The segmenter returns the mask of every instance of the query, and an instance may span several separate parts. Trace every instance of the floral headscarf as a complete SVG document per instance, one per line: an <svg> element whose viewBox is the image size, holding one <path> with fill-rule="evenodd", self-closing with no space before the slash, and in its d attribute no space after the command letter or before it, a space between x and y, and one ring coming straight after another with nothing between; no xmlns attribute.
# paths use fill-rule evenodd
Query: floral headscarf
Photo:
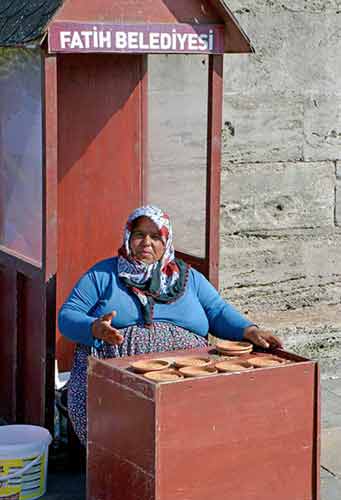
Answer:
<svg viewBox="0 0 341 500"><path fill-rule="evenodd" d="M152 325L154 302L167 303L177 300L183 293L185 289L188 277L189 267L186 263L179 259L175 258L172 233L172 229L169 216L157 207L150 205L138 208L129 216L124 233L123 244L119 250L118 267L118 276L132 292L136 294L142 305L144 318L146 326ZM131 255L130 243L131 233L134 220L142 216L147 217L153 221L158 228L160 235L165 246L165 250L162 257L159 261L149 264L137 260Z"/></svg>

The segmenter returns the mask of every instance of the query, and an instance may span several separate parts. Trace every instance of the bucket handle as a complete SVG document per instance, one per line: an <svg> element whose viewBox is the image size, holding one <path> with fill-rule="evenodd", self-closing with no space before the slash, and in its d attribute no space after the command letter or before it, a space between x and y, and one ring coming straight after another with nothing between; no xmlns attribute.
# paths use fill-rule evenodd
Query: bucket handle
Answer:
<svg viewBox="0 0 341 500"><path fill-rule="evenodd" d="M39 455L39 456L29 463L22 468L9 475L5 476L0 475L0 485L4 482L5 482L11 479L22 475L25 473L35 465L40 462L41 459L43 455Z"/></svg>

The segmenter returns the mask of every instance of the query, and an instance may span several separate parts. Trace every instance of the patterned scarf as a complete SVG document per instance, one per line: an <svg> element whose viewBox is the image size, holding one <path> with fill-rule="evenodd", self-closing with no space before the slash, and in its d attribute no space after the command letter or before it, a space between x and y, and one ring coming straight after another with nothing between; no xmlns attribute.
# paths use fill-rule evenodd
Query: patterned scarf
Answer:
<svg viewBox="0 0 341 500"><path fill-rule="evenodd" d="M169 303L178 299L185 291L189 273L189 267L186 263L179 259L175 258L171 224L168 215L158 208L150 205L136 209L129 217L124 232L123 244L118 252L119 256L118 261L118 275L130 290L137 296L141 303L143 311L145 326L152 326L153 314L154 303ZM130 243L131 232L134 220L143 216L147 217L155 223L159 230L160 235L165 246L165 250L161 259L155 263L149 264L134 259L131 254Z"/></svg>

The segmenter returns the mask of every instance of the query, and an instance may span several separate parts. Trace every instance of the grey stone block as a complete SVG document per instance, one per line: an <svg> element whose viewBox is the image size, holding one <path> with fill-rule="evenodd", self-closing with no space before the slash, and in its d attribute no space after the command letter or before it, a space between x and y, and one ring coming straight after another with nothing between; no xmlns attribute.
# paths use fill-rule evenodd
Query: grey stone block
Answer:
<svg viewBox="0 0 341 500"><path fill-rule="evenodd" d="M323 389L336 395L340 397L341 397L341 378L337 379L335 379L327 380L323 381L322 386Z"/></svg>
<svg viewBox="0 0 341 500"><path fill-rule="evenodd" d="M341 454L339 453L340 456L339 463L335 463L336 459L330 455L333 455L330 441L332 436L336 442L338 437L341 438L341 398L327 391L323 391L321 401L321 422L322 426L325 431L322 437L322 454L321 461L322 465L332 472L335 473L339 472L341 479ZM338 432L332 432L336 426L340 426Z"/></svg>
<svg viewBox="0 0 341 500"><path fill-rule="evenodd" d="M278 230L287 229L332 226L334 222L334 210L335 168L333 162L307 163L292 163L228 164L224 162L225 167L222 173L221 214L221 234L242 231Z"/></svg>
<svg viewBox="0 0 341 500"><path fill-rule="evenodd" d="M322 432L321 447L321 463L326 469L334 474L337 478L341 479L341 455L340 451L341 447L341 398L336 398L338 399L332 402L336 406L332 408L331 415L336 415L336 424L334 428L330 429L326 429Z"/></svg>
<svg viewBox="0 0 341 500"><path fill-rule="evenodd" d="M207 110L207 98L204 91L200 92L194 93L182 93L176 94L169 92L150 93L148 130L149 136L148 140L149 146L149 160L150 164L156 165L168 163L174 166L179 166L184 164L195 162L206 165Z"/></svg>
<svg viewBox="0 0 341 500"><path fill-rule="evenodd" d="M207 56L190 57L181 55L171 56L151 56L149 64L148 150L148 172L146 177L147 189L147 201L160 206L169 212L173 222L176 248L203 257L205 248L205 221L207 149L207 111L208 73Z"/></svg>
<svg viewBox="0 0 341 500"><path fill-rule="evenodd" d="M239 16L239 22L250 38L255 48L256 53L248 55L226 55L225 60L225 91L238 94L245 93L257 94L267 92L292 92L296 94L322 93L331 95L339 93L339 84L341 73L341 37L340 24L341 14L327 13L291 12L287 10L277 13L269 9L259 13L250 12Z"/></svg>
<svg viewBox="0 0 341 500"><path fill-rule="evenodd" d="M292 311L296 309L333 304L339 304L341 300L341 264L340 257L341 235L326 231L303 230L305 231L291 231L291 235L281 234L276 235L262 234L245 236L241 235L222 235L220 249L220 285L223 295L244 310L265 314L275 311L275 316L281 311ZM329 326L337 324L338 315L333 315ZM306 317L308 324L314 322L311 314ZM322 316L325 318L332 313L328 311Z"/></svg>
<svg viewBox="0 0 341 500"><path fill-rule="evenodd" d="M337 11L341 8L341 4L340 0L283 0L279 2L275 0L227 0L226 3L231 10L237 15L241 15L250 12L257 12L261 13L266 12L284 12L288 11L293 12L311 12L318 13L333 12Z"/></svg>
<svg viewBox="0 0 341 500"><path fill-rule="evenodd" d="M327 96L320 95L310 97L305 99L304 110L305 119L304 120L304 134L305 138L304 151L304 158L307 160L337 160L341 158L341 96Z"/></svg>
<svg viewBox="0 0 341 500"><path fill-rule="evenodd" d="M224 99L222 142L222 165L226 167L226 163L231 161L238 162L289 161L301 160L303 156L303 100L299 97L276 94L263 94L258 96L225 94Z"/></svg>
<svg viewBox="0 0 341 500"><path fill-rule="evenodd" d="M197 91L208 86L208 56L204 55L162 54L154 54L148 56L148 86L149 92L168 92L177 93L188 92L191 90Z"/></svg>
<svg viewBox="0 0 341 500"><path fill-rule="evenodd" d="M341 479L339 479L330 474L326 477L321 478L321 500L340 500L341 484Z"/></svg>
<svg viewBox="0 0 341 500"><path fill-rule="evenodd" d="M149 60L148 91L148 142L149 164L158 166L169 164L171 168L195 162L206 165L207 119L208 75L207 56L165 55L152 55Z"/></svg>
<svg viewBox="0 0 341 500"><path fill-rule="evenodd" d="M168 164L152 162L149 169L147 181L148 185L148 194L147 201L161 207L169 213L173 224L174 234L174 242L177 250L181 250L199 256L204 256L205 248L205 218L206 196L206 168L194 162L190 162L185 157L181 162L171 163Z"/></svg>
<svg viewBox="0 0 341 500"><path fill-rule="evenodd" d="M280 311L273 308L268 311L256 311L252 310L248 312L248 317L257 324L272 331L282 339L286 350L290 351L307 358L319 361L322 379L338 375L341 377L340 365L339 361L341 353L341 322L340 317L341 309L340 305L334 305L320 304L318 300L314 306L306 307L284 311ZM335 415L330 414L331 408L327 408L325 414L325 424L331 426L335 424ZM277 294L285 300L285 295L280 285ZM258 288L255 293L262 293L261 288Z"/></svg>

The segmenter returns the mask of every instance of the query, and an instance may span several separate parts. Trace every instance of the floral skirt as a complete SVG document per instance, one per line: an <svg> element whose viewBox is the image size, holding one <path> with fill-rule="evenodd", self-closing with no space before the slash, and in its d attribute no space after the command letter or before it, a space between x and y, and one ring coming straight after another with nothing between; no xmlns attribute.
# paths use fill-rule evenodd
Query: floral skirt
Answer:
<svg viewBox="0 0 341 500"><path fill-rule="evenodd" d="M82 444L85 446L87 439L87 416L86 412L87 400L87 360L89 355L102 359L136 355L157 352L163 352L175 350L186 349L201 348L207 345L206 339L182 328L169 323L157 322L150 329L143 326L131 326L119 331L124 337L124 342L119 346L113 346L106 343L99 349L78 344L76 348L70 379L68 383L68 408L69 416L75 431Z"/></svg>

